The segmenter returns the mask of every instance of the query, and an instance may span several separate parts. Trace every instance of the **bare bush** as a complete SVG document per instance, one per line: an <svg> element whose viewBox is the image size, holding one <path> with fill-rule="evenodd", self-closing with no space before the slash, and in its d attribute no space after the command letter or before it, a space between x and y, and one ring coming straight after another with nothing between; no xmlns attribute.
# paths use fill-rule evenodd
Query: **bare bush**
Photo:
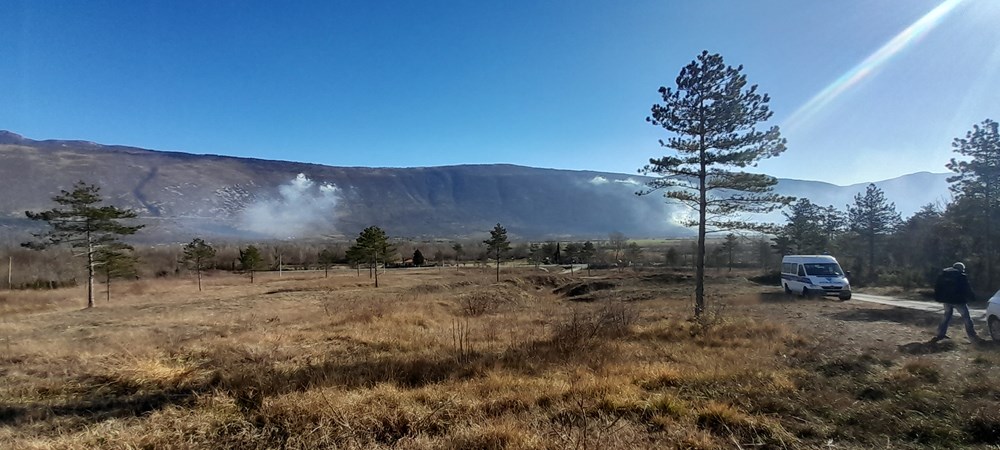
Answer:
<svg viewBox="0 0 1000 450"><path fill-rule="evenodd" d="M605 305L597 311L585 312L580 309L576 309L564 320L554 324L551 342L562 352L569 352L588 347L598 342L599 338L617 338L626 335L639 316L638 312L632 304L621 302L616 302Z"/></svg>

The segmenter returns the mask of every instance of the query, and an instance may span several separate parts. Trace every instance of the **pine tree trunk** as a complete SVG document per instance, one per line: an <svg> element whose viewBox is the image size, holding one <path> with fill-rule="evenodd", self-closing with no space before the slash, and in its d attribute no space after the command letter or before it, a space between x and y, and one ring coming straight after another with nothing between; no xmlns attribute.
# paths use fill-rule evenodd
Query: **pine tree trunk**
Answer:
<svg viewBox="0 0 1000 450"><path fill-rule="evenodd" d="M202 276L201 272L200 263L199 263L197 268L196 268L198 283L199 292L203 291L202 290Z"/></svg>
<svg viewBox="0 0 1000 450"><path fill-rule="evenodd" d="M111 292L111 274L110 269L106 274L106 302L108 303L110 302Z"/></svg>
<svg viewBox="0 0 1000 450"><path fill-rule="evenodd" d="M91 234L88 229L86 236L87 242L88 275L88 280L87 287L88 291L87 304L87 308L91 308L94 307L94 283L95 273L94 275L95 267L93 244L91 240Z"/></svg>
<svg viewBox="0 0 1000 450"><path fill-rule="evenodd" d="M707 177L707 167L705 141L705 136L703 131L700 137L700 148L699 153L700 169L698 174L699 178L699 225L696 255L695 317L699 318L705 309L704 290L705 256L707 193L706 179Z"/></svg>

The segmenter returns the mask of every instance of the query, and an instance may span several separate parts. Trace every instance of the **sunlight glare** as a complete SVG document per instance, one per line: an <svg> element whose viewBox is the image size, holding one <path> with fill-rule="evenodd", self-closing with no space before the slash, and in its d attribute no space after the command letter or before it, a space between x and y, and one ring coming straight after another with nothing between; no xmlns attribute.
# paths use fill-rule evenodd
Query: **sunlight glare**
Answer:
<svg viewBox="0 0 1000 450"><path fill-rule="evenodd" d="M782 125L785 132L790 132L810 118L845 92L873 74L893 57L928 33L945 19L944 18L966 0L946 0L905 29L872 54L823 89L789 116Z"/></svg>

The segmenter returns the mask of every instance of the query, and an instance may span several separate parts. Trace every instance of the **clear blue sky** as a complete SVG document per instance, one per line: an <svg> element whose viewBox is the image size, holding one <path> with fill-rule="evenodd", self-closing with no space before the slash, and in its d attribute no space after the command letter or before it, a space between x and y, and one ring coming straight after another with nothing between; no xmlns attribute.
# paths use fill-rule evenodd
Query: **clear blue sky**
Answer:
<svg viewBox="0 0 1000 450"><path fill-rule="evenodd" d="M787 153L757 168L774 176L827 181L839 184L879 180L917 171L944 172L953 140L986 118L1000 119L1000 0L711 1L319 1L315 2L183 1L0 1L0 127L37 139L78 139L156 149L298 161L345 166L424 166L475 163L510 163L530 166L632 173L649 159L664 153L655 142L667 134L644 121L661 85L672 85L681 67L704 49L722 54L728 64L743 64L749 80L771 95L775 121L789 140ZM866 76L848 83L837 81L942 3L949 11L871 59ZM815 96L830 86L847 86L801 111Z"/></svg>

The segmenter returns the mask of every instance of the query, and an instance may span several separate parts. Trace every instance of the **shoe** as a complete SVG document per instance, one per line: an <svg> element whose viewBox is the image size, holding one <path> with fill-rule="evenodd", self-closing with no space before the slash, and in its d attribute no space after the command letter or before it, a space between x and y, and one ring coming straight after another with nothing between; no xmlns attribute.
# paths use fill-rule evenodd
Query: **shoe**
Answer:
<svg viewBox="0 0 1000 450"><path fill-rule="evenodd" d="M930 343L935 343L943 340L952 339L948 336L947 335L943 336L937 336L931 339Z"/></svg>

